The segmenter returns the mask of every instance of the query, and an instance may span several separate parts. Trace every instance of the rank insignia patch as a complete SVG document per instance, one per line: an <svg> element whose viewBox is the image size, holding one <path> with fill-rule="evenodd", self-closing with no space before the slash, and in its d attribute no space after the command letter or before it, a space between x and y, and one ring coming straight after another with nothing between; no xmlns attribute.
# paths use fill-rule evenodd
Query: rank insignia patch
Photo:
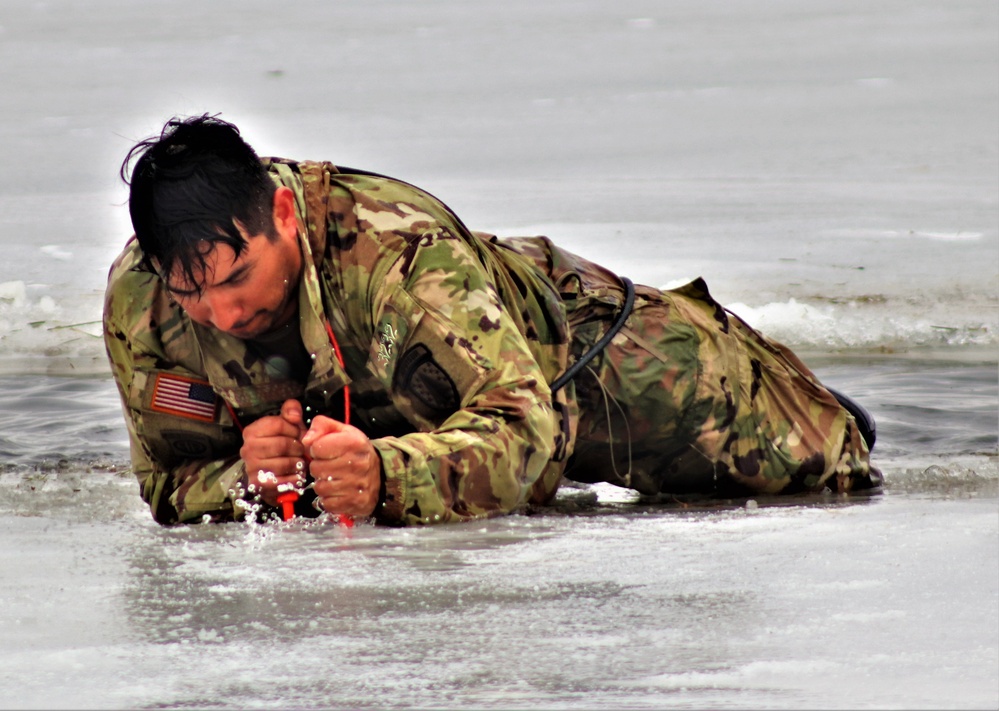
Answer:
<svg viewBox="0 0 999 711"><path fill-rule="evenodd" d="M156 376L151 406L154 411L207 422L214 422L217 410L218 397L208 382L161 373Z"/></svg>

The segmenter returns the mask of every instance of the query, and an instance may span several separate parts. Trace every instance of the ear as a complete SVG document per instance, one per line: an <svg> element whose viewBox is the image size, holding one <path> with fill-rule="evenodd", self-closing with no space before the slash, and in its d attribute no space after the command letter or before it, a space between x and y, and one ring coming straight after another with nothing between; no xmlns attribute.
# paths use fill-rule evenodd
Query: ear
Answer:
<svg viewBox="0 0 999 711"><path fill-rule="evenodd" d="M297 211L293 192L287 186L279 186L275 192L273 200L273 218L276 230L283 239L297 238L298 228Z"/></svg>

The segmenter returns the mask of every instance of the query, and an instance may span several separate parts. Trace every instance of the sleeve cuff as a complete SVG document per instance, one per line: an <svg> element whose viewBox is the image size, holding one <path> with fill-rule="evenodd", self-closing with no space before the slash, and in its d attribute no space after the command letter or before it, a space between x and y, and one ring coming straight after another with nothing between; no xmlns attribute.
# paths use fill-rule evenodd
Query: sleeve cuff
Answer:
<svg viewBox="0 0 999 711"><path fill-rule="evenodd" d="M381 459L382 483L382 494L374 515L379 522L393 524L397 524L403 522L406 498L408 494L407 488L408 478L408 466L407 457L404 453L380 440L372 440L372 444Z"/></svg>

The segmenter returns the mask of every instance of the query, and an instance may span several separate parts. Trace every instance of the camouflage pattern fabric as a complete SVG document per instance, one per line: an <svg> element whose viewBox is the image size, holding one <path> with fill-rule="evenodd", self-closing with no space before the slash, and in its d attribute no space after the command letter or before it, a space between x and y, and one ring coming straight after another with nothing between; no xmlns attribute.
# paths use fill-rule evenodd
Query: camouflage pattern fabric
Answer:
<svg viewBox="0 0 999 711"><path fill-rule="evenodd" d="M638 286L634 310L623 328L600 355L575 378L575 394L580 416L574 452L564 473L568 479L586 482L606 481L650 495L703 493L721 497L822 490L827 487L838 493L876 488L882 484L881 473L870 465L868 448L854 419L791 350L762 336L712 299L703 280L699 279L683 287L666 292ZM546 270L566 304L573 337L573 358L578 358L606 331L625 298L619 279L604 268L556 247L547 239L517 239L509 243Z"/></svg>
<svg viewBox="0 0 999 711"><path fill-rule="evenodd" d="M446 206L416 187L381 176L341 172L332 164L266 159L271 175L296 194L304 266L299 295L299 335L313 362L307 382L282 380L241 340L191 322L146 265L133 239L111 268L105 306L105 340L129 429L133 468L154 517L163 524L239 519L250 510L238 425L275 412L287 397L302 400L307 418L319 413L342 418L341 388L351 385L352 422L370 436L382 460L385 494L374 519L386 524L424 524L492 516L552 499L563 474L584 481L605 480L645 492L816 489L828 484L841 491L875 485L877 476L852 419L791 353L765 340L712 301L701 281L671 293L639 286L636 310L605 352L571 383L553 395L547 385L599 338L624 300L614 274L557 248L544 238L505 240L469 231ZM328 321L343 351L345 369L337 363L325 332Z"/></svg>
<svg viewBox="0 0 999 711"><path fill-rule="evenodd" d="M276 411L287 397L302 399L307 417L319 413L342 417L340 389L351 384L352 422L371 436L382 460L386 492L375 518L385 523L430 523L502 514L528 502L545 503L555 494L571 445L575 416L569 388L553 399L547 384L566 368L569 339L564 309L553 287L529 260L491 240L472 235L446 207L415 187L377 176L339 174L333 165L272 160L267 163L276 180L296 193L305 265L299 295L300 336L314 363L307 383L280 380L241 340L191 322L170 297L158 276L145 267L135 242L130 243L112 268L105 306L105 341L126 413L135 472L155 518L162 523L238 518L245 514L246 474L238 457L240 440L232 412L243 425ZM156 404L156 388L165 384L175 388L180 380L208 386L220 398L208 420ZM328 321L342 349L347 371L338 366L324 328Z"/></svg>

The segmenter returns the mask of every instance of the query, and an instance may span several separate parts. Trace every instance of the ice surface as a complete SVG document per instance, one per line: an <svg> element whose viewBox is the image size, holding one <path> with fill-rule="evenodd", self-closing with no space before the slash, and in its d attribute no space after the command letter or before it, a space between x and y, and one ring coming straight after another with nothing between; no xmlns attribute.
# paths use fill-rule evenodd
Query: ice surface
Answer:
<svg viewBox="0 0 999 711"><path fill-rule="evenodd" d="M995 499L915 500L890 496L864 504L830 504L574 516L519 517L443 529L403 530L288 524L161 529L136 515L87 525L43 518L5 518L4 623L8 643L0 653L0 683L17 691L18 707L280 706L537 708L662 707L825 708L979 708L994 705L999 580ZM34 561L30 571L12 567L28 556Z"/></svg>

